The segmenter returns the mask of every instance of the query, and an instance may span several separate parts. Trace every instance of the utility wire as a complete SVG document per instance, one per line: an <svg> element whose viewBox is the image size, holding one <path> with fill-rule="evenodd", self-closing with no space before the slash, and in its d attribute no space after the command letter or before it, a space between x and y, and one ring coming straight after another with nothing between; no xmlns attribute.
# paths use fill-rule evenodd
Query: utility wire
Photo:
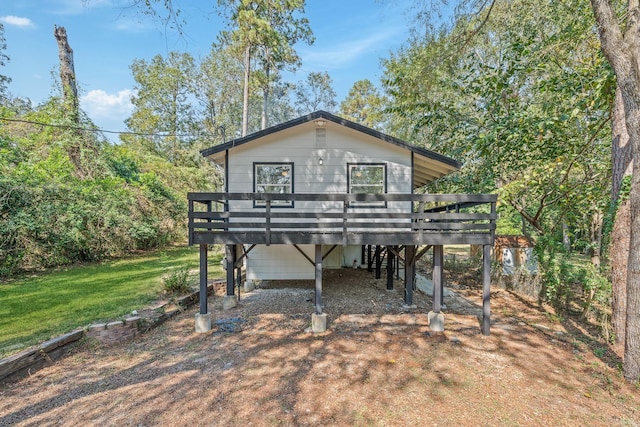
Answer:
<svg viewBox="0 0 640 427"><path fill-rule="evenodd" d="M116 131L97 128L90 128L78 126L68 125L53 124L21 119L15 119L3 117L0 117L0 120L7 122L16 122L37 125L45 127L49 127L74 130L105 133L124 135L144 136L179 137L187 137L192 138L196 137L211 136L210 134L203 134L196 136L189 134L152 133L150 133L127 131Z"/></svg>

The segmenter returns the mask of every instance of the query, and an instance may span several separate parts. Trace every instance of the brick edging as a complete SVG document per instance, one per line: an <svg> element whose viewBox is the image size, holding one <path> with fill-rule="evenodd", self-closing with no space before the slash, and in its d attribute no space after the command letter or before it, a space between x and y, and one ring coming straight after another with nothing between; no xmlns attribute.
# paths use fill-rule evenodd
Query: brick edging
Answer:
<svg viewBox="0 0 640 427"><path fill-rule="evenodd" d="M158 326L173 317L181 311L194 305L199 301L199 290L179 298L175 301L179 307L165 311L167 304L155 308L159 315L148 318L139 316L129 317L124 320L98 324L93 324L85 328L78 329L54 338L39 345L7 357L0 360L0 383L13 379L19 378L27 374L31 374L54 361L63 357L85 337L96 339L102 345L112 345L129 340ZM208 291L212 292L214 285L223 281L215 280L208 285Z"/></svg>

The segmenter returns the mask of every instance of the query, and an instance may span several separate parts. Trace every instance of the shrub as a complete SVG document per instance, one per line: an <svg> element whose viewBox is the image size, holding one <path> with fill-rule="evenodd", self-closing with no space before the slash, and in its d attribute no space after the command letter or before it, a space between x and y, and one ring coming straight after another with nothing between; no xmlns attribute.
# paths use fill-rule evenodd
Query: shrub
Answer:
<svg viewBox="0 0 640 427"><path fill-rule="evenodd" d="M163 286L165 291L171 294L176 294L185 293L190 290L189 277L189 269L186 267L182 267L174 270L167 274L163 279Z"/></svg>

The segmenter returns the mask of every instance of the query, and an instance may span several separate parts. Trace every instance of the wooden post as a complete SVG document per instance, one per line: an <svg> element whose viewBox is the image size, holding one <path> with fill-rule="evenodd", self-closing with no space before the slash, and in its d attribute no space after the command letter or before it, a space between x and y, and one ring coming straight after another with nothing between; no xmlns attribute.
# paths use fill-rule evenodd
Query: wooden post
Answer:
<svg viewBox="0 0 640 427"><path fill-rule="evenodd" d="M394 279L393 280L394 270L394 258L395 258L390 246L387 246L387 270L386 268L387 274L387 289L392 291L393 287L393 283Z"/></svg>
<svg viewBox="0 0 640 427"><path fill-rule="evenodd" d="M406 245L405 248L405 304L409 306L413 305L413 294L415 271L415 246L411 245Z"/></svg>
<svg viewBox="0 0 640 427"><path fill-rule="evenodd" d="M440 313L441 308L443 285L443 245L433 245L433 272L432 276L433 292L433 313Z"/></svg>
<svg viewBox="0 0 640 427"><path fill-rule="evenodd" d="M367 245L367 271L370 272L372 271L372 264L373 260L372 255L372 247L371 245Z"/></svg>
<svg viewBox="0 0 640 427"><path fill-rule="evenodd" d="M240 291L242 280L242 270L241 263L239 263L239 264L236 268L236 280L237 288L238 296L237 294L238 302L240 299ZM238 259L237 254L237 249L234 245L234 265L235 265Z"/></svg>
<svg viewBox="0 0 640 427"><path fill-rule="evenodd" d="M208 313L207 301L208 299L207 283L208 277L208 264L207 260L208 256L208 248L206 244L199 244L200 260L200 287L199 300L200 314L204 315Z"/></svg>
<svg viewBox="0 0 640 427"><path fill-rule="evenodd" d="M315 300L316 314L322 314L322 245L315 245Z"/></svg>
<svg viewBox="0 0 640 427"><path fill-rule="evenodd" d="M381 276L381 263L382 265L381 256L381 252L382 248L380 245L376 245L375 254L375 278L380 280Z"/></svg>
<svg viewBox="0 0 640 427"><path fill-rule="evenodd" d="M234 296L234 275L235 267L234 269L235 261L235 245L225 245L226 265L226 281L227 279L226 288L226 296Z"/></svg>
<svg viewBox="0 0 640 427"><path fill-rule="evenodd" d="M483 313L481 330L483 335L490 335L490 279L491 257L491 245L483 245Z"/></svg>

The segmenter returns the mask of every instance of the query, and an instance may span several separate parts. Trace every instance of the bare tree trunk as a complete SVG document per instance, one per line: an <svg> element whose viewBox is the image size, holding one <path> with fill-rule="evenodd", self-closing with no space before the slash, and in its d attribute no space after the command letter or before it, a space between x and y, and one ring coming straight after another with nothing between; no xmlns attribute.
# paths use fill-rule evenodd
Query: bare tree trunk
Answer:
<svg viewBox="0 0 640 427"><path fill-rule="evenodd" d="M571 251L571 241L569 236L569 232L567 223L563 219L562 224L562 240L565 251L568 253Z"/></svg>
<svg viewBox="0 0 640 427"><path fill-rule="evenodd" d="M595 211L592 216L590 231L590 259L592 264L596 269L600 269L601 260L600 255L601 253L602 237L603 215L601 211Z"/></svg>
<svg viewBox="0 0 640 427"><path fill-rule="evenodd" d="M243 103L242 131L242 137L246 136L248 132L248 126L249 104L249 92L250 70L251 50L250 46L247 46L245 52L244 64L245 68L244 80Z"/></svg>
<svg viewBox="0 0 640 427"><path fill-rule="evenodd" d="M263 102L261 122L261 129L266 129L268 125L268 108L269 88L269 84L270 70L268 64L265 71L266 77L265 86L263 90Z"/></svg>
<svg viewBox="0 0 640 427"><path fill-rule="evenodd" d="M71 118L75 124L79 124L79 109L77 88L75 72L74 68L73 51L68 42L66 30L64 27L54 26L54 35L57 41L59 53L60 71L60 75L63 92L63 97L66 105L70 110Z"/></svg>
<svg viewBox="0 0 640 427"><path fill-rule="evenodd" d="M627 262L629 254L630 222L630 204L628 199L621 202L619 200L621 185L624 177L631 174L632 160L632 148L626 128L624 106L621 91L617 87L612 122L613 139L612 150L612 206L616 209L615 214L609 249L611 268L612 292L612 325L616 344L620 345L624 343L625 336L626 312Z"/></svg>

